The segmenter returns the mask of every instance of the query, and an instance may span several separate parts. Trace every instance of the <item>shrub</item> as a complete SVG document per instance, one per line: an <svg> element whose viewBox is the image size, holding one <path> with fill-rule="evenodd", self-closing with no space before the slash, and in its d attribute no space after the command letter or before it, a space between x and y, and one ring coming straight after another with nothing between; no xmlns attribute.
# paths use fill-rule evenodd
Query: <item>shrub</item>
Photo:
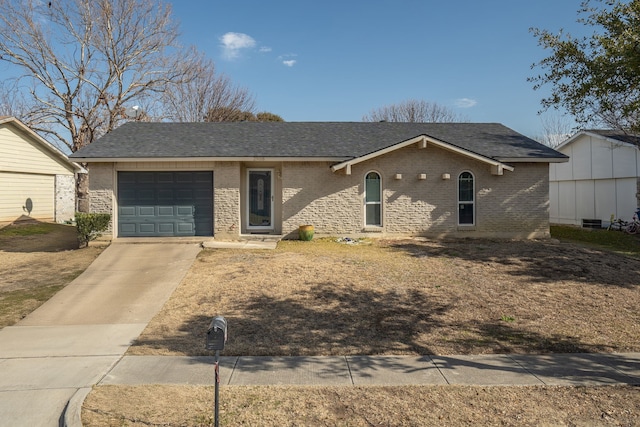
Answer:
<svg viewBox="0 0 640 427"><path fill-rule="evenodd" d="M108 228L111 217L111 214L99 213L85 213L77 212L75 218L79 244L80 248L88 246L89 242L101 236L104 231Z"/></svg>

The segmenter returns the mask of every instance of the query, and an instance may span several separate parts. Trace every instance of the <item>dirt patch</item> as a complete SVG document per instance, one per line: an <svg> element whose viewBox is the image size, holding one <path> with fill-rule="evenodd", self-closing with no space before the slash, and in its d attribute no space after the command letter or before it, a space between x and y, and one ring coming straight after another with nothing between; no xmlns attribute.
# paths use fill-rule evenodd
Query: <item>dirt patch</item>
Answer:
<svg viewBox="0 0 640 427"><path fill-rule="evenodd" d="M435 241L415 240L376 240L367 245L347 245L328 240L281 242L276 251L206 250L202 252L177 290L129 351L133 354L202 355L205 331L213 315L225 315L229 324L230 336L225 355L483 354L488 353L609 352L640 351L640 311L640 261L610 252L554 241Z"/></svg>
<svg viewBox="0 0 640 427"><path fill-rule="evenodd" d="M79 250L75 227L59 224L44 223L26 220L10 225L0 229L0 328L14 324L23 318L82 273L99 254L103 250L103 246L95 246Z"/></svg>
<svg viewBox="0 0 640 427"><path fill-rule="evenodd" d="M640 389L626 386L584 388L580 387L474 387L452 386L358 387L220 387L220 425L230 426L413 426L458 425L567 426L589 426L600 425L631 426L640 424ZM103 386L93 389L84 405L82 417L84 426L212 426L214 391L213 387L167 386Z"/></svg>

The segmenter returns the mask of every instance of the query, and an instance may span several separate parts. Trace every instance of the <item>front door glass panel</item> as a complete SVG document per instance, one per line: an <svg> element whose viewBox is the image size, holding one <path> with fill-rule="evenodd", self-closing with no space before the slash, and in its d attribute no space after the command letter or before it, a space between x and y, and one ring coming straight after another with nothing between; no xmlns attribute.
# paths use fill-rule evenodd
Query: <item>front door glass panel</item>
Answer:
<svg viewBox="0 0 640 427"><path fill-rule="evenodd" d="M248 186L249 184L248 195L248 199L249 216L248 221L249 227L262 228L272 228L272 171L268 170L251 170L249 173Z"/></svg>

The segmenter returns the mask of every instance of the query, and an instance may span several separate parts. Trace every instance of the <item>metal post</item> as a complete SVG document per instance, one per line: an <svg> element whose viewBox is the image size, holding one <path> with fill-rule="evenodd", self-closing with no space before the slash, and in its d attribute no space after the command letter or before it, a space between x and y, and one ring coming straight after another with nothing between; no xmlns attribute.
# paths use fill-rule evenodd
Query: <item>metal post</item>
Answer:
<svg viewBox="0 0 640 427"><path fill-rule="evenodd" d="M219 386L220 382L219 367L219 359L220 351L216 349L215 356L215 393L214 416L214 426L219 427Z"/></svg>

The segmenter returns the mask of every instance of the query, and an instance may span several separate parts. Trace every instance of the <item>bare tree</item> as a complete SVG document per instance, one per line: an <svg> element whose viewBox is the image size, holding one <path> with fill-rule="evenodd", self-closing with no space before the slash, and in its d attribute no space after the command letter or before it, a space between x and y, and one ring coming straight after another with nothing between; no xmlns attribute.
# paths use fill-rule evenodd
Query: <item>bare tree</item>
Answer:
<svg viewBox="0 0 640 427"><path fill-rule="evenodd" d="M276 114L268 112L260 112L256 114L256 120L259 122L284 122L284 119L280 116Z"/></svg>
<svg viewBox="0 0 640 427"><path fill-rule="evenodd" d="M537 141L552 148L556 147L570 137L575 130L566 116L557 114L559 115L541 115L540 117L543 133L543 134L533 138Z"/></svg>
<svg viewBox="0 0 640 427"><path fill-rule="evenodd" d="M0 60L12 65L17 74L16 82L27 89L20 93L28 98L28 111L20 117L33 129L53 140L54 144L74 152L113 129L125 119L123 113L128 104L144 102L155 97L169 86L187 81L193 76L192 64L197 55L194 49L180 50L177 42L178 26L172 21L170 7L156 0L54 0L49 2L37 0L0 0ZM87 181L82 174L77 189L80 211L88 210L86 198Z"/></svg>
<svg viewBox="0 0 640 427"><path fill-rule="evenodd" d="M155 0L56 0L49 2L37 0L0 0L0 59L14 66L20 86L29 88L22 95L29 95L29 111L23 118L35 130L48 136L74 152L114 128L125 119L122 112L129 104L142 102L157 95L170 85L182 83L193 76L192 64L197 55L194 49L179 50L177 42L178 30L171 18L171 8Z"/></svg>
<svg viewBox="0 0 640 427"><path fill-rule="evenodd" d="M214 63L201 56L194 64L194 78L180 85L174 85L168 88L163 94L162 99L165 116L174 121L183 122L220 121L238 121L239 112L253 114L255 107L254 97L244 88L234 86L229 78L224 74L216 75Z"/></svg>
<svg viewBox="0 0 640 427"><path fill-rule="evenodd" d="M448 122L461 122L468 121L452 110L438 104L422 100L410 99L396 104L388 105L371 111L361 119L366 122L377 122L381 121L396 122L423 122L427 123Z"/></svg>
<svg viewBox="0 0 640 427"><path fill-rule="evenodd" d="M20 93L14 82L4 81L0 83L0 116L12 116L17 118L27 124L24 118L27 115L29 108L25 101L24 97Z"/></svg>

